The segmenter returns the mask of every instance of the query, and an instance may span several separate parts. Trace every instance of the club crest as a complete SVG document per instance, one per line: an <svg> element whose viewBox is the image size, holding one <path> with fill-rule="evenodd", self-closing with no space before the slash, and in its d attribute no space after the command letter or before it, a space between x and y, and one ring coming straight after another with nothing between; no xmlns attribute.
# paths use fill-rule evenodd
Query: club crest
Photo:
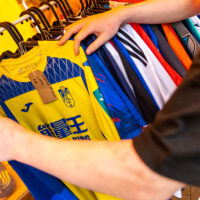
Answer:
<svg viewBox="0 0 200 200"><path fill-rule="evenodd" d="M68 88L67 88L63 86L62 85L58 91L62 99L66 106L71 108L75 106L75 102Z"/></svg>

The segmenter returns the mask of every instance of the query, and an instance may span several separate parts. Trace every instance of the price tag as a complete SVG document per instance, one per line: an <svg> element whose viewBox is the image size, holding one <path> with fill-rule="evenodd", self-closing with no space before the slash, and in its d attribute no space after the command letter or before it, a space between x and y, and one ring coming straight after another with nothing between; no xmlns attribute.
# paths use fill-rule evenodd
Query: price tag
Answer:
<svg viewBox="0 0 200 200"><path fill-rule="evenodd" d="M45 76L44 73L39 70L35 70L37 71L32 72L29 74L29 78L33 85L36 89L38 91L39 95L42 100L44 104L47 104L52 102L58 99L57 98L57 97L51 86L49 82Z"/></svg>

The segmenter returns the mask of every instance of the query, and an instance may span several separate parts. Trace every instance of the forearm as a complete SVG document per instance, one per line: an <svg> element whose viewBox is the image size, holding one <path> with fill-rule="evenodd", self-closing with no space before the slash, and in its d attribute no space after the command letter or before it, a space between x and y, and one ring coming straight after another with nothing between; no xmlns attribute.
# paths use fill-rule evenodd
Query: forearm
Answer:
<svg viewBox="0 0 200 200"><path fill-rule="evenodd" d="M59 140L35 134L21 134L20 142L18 142L19 146L15 152L14 157L17 160L35 167L53 175L61 179L84 188L105 193L125 199L152 199L157 200L167 199L176 189L181 187L181 184L158 175L151 171L138 157L130 141L112 142L100 142L72 141ZM166 183L168 187L166 190Z"/></svg>
<svg viewBox="0 0 200 200"><path fill-rule="evenodd" d="M129 6L125 6L121 9L120 14L122 18L124 23L133 22L133 23L156 24L165 23L169 23L182 20L200 13L200 0L150 0L135 4Z"/></svg>

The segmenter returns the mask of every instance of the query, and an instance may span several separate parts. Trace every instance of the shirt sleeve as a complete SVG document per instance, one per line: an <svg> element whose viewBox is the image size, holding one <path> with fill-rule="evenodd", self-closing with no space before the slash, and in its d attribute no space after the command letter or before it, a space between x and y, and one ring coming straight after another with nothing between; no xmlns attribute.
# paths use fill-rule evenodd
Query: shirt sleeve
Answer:
<svg viewBox="0 0 200 200"><path fill-rule="evenodd" d="M145 128L142 134L133 140L134 147L141 158L152 170L160 174L179 181L195 185L200 186L200 55L198 55L194 61L192 66L181 84L161 111L157 114L153 123L149 124L147 128Z"/></svg>

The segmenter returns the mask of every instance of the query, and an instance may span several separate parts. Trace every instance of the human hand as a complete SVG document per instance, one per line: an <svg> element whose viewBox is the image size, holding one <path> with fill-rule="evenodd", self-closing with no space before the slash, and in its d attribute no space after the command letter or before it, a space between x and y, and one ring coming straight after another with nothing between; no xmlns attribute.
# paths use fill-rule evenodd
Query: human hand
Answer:
<svg viewBox="0 0 200 200"><path fill-rule="evenodd" d="M0 117L0 162L14 159L16 150L18 148L20 141L22 131L23 133L24 128L12 120L8 118Z"/></svg>
<svg viewBox="0 0 200 200"><path fill-rule="evenodd" d="M62 39L60 40L58 44L61 45L65 44L68 39L74 34L77 34L74 38L74 46L75 54L78 55L79 51L80 42L84 39L89 35L94 33L97 37L97 39L87 48L86 52L88 55L92 53L116 34L120 26L123 22L123 13L121 8L116 8L112 10L105 13L94 15L73 23L73 24L67 27L66 28L66 32Z"/></svg>

